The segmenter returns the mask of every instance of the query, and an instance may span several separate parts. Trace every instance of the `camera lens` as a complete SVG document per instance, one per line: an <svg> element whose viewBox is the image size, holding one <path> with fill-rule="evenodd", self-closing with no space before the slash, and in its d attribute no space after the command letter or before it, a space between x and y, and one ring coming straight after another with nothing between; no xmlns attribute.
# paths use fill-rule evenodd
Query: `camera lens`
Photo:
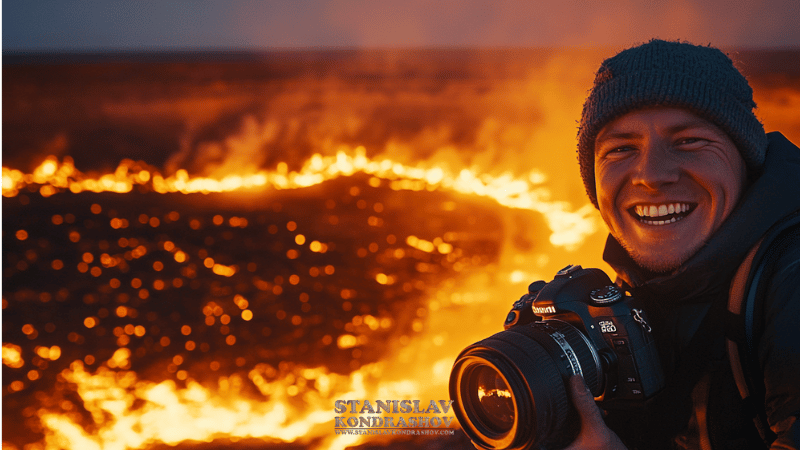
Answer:
<svg viewBox="0 0 800 450"><path fill-rule="evenodd" d="M457 358L450 377L450 390L454 411L464 431L479 449L537 449L541 446L556 448L567 445L577 433L575 412L569 400L566 382L574 373L582 374L591 391L598 395L602 376L600 363L595 349L587 338L574 326L558 320L548 320L503 331L467 347Z"/></svg>
<svg viewBox="0 0 800 450"><path fill-rule="evenodd" d="M470 401L475 407L476 413L485 424L496 433L504 433L509 431L514 423L514 406L511 392L501 375L495 368L485 365L477 365L472 372L469 392L472 397Z"/></svg>

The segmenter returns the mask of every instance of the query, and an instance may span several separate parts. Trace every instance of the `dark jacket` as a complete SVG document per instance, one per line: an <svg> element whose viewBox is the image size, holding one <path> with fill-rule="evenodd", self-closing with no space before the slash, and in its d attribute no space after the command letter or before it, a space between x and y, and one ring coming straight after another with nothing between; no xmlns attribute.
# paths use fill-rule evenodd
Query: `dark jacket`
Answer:
<svg viewBox="0 0 800 450"><path fill-rule="evenodd" d="M763 172L751 183L737 207L704 247L672 274L665 276L645 272L634 263L614 238L608 238L603 258L618 272L618 282L630 290L632 295L645 303L657 339L668 388L649 403L644 411L610 412L606 421L631 449L701 449L703 441L711 443L714 449L751 449L764 448L755 426L746 413L735 384L725 350L724 322L715 318L723 315L708 313L714 305L726 305L732 276L748 252L772 225L782 218L800 209L800 150L779 133L770 133L768 150ZM763 332L759 336L758 351L766 389L765 406L770 426L779 436L774 449L800 449L800 351L800 238L787 244L768 281L768 293L763 300Z"/></svg>

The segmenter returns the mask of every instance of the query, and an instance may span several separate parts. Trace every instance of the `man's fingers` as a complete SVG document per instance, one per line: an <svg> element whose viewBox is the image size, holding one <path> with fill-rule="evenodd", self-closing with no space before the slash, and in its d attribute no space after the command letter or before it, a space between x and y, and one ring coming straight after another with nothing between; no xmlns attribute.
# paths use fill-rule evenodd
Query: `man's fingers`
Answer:
<svg viewBox="0 0 800 450"><path fill-rule="evenodd" d="M604 424L601 413L594 400L594 398L586 386L582 377L578 375L570 377L571 393L574 404L580 415L583 422L589 426L597 424Z"/></svg>
<svg viewBox="0 0 800 450"><path fill-rule="evenodd" d="M580 416L581 424L581 429L577 438L566 450L622 450L626 448L617 435L606 426L600 409L596 404L592 394L586 386L582 377L577 375L570 378L569 382L572 401Z"/></svg>

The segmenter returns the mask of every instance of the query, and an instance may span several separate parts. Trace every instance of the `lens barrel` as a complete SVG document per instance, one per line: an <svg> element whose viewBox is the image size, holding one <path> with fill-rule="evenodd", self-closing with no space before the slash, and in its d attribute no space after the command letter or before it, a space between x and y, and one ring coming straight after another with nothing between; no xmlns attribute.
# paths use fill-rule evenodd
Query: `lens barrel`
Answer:
<svg viewBox="0 0 800 450"><path fill-rule="evenodd" d="M602 371L599 358L593 345L576 327L559 320L550 320L517 327L501 332L467 347L457 358L451 373L449 389L454 411L465 432L479 449L538 449L541 445L551 449L568 445L578 432L578 420L568 396L567 380L574 374L582 374L590 390L597 395L601 389Z"/></svg>

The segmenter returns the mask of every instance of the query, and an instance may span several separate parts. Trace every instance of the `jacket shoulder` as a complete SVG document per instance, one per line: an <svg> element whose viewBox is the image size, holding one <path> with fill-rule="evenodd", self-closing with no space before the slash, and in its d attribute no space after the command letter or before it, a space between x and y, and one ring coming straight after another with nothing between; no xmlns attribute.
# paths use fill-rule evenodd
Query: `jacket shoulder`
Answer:
<svg viewBox="0 0 800 450"><path fill-rule="evenodd" d="M758 350L759 360L764 374L765 396L764 400L769 425L778 436L778 440L788 449L800 448L800 439L797 435L798 427L797 419L800 415L800 384L797 377L800 372L800 329L797 325L797 319L800 315L800 225L796 224L783 231L773 244L776 257L773 262L766 284L766 293L763 306L763 329Z"/></svg>

